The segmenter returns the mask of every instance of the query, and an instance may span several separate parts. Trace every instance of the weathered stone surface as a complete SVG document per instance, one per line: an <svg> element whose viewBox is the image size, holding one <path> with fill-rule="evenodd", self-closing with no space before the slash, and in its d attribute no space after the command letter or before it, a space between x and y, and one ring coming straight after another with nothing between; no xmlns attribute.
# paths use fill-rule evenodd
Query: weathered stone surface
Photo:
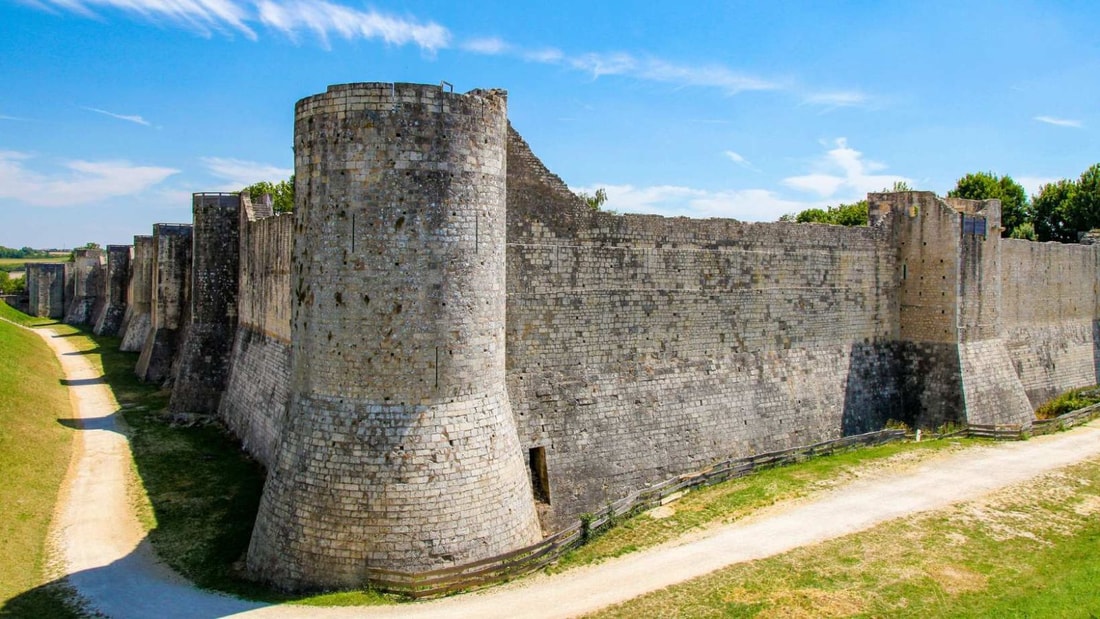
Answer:
<svg viewBox="0 0 1100 619"><path fill-rule="evenodd" d="M154 224L150 315L150 326L135 371L142 380L152 382L165 382L171 377L173 364L185 326L189 323L191 302L190 289L192 226L183 224Z"/></svg>
<svg viewBox="0 0 1100 619"><path fill-rule="evenodd" d="M71 267L72 296L65 314L64 322L73 325L94 325L93 320L105 301L104 289L105 275L105 257L102 249L93 248L74 250L74 260Z"/></svg>
<svg viewBox="0 0 1100 619"><path fill-rule="evenodd" d="M128 293L130 278L130 267L133 248L127 245L108 245L106 255L107 261L104 288L104 301L94 322L94 333L98 335L115 336L119 334L128 306Z"/></svg>
<svg viewBox="0 0 1100 619"><path fill-rule="evenodd" d="M152 236L135 236L127 294L127 306L119 332L121 339L120 350L132 352L141 351L147 338L151 322L151 309L153 284L154 240Z"/></svg>
<svg viewBox="0 0 1100 619"><path fill-rule="evenodd" d="M26 283L28 296L29 314L36 316L60 319L64 317L68 306L66 290L67 273L70 268L69 263L27 263L24 276Z"/></svg>
<svg viewBox="0 0 1100 619"><path fill-rule="evenodd" d="M220 414L270 473L247 562L255 574L286 587L356 586L368 566L417 571L463 563L515 548L537 538L536 511L545 531L554 530L635 490L722 460L879 429L891 418L926 428L956 422L1028 425L1032 406L1063 389L1097 382L1100 248L1001 239L999 202L940 199L927 191L869 195L871 226L858 228L786 223L761 224L596 213L547 170L503 119L504 94L494 91L455 95L427 86L352 83L299 102L296 119L297 212L290 218L243 200L240 218L238 320Z"/></svg>
<svg viewBox="0 0 1100 619"><path fill-rule="evenodd" d="M219 408L219 415L242 442L245 449L262 464L270 468L286 411L289 396L290 314L290 267L294 220L291 215L273 216L270 205L264 204L255 209L247 195L242 195L240 219L240 270L238 294L238 324L233 343L228 381Z"/></svg>
<svg viewBox="0 0 1100 619"><path fill-rule="evenodd" d="M216 413L228 378L230 354L237 325L239 257L239 227L240 195L231 193L198 193L193 195L191 298L190 325L182 342L176 366L176 376L169 407L171 411L210 414Z"/></svg>
<svg viewBox="0 0 1100 619"><path fill-rule="evenodd" d="M253 573L285 587L361 585L366 567L422 571L490 557L537 541L540 533L505 383L505 190L506 136L505 97L501 91L476 91L459 96L428 85L350 84L298 102L296 113L296 232L291 275L292 296L290 409L269 474L247 560Z"/></svg>

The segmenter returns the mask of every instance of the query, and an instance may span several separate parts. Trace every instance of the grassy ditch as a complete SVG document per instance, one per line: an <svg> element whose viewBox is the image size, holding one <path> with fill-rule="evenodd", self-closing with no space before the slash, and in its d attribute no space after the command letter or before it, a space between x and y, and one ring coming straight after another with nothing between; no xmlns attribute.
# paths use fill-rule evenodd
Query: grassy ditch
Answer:
<svg viewBox="0 0 1100 619"><path fill-rule="evenodd" d="M918 464L947 451L953 451L974 443L969 438L944 441L900 442L873 447L856 449L810 459L798 464L759 471L751 475L689 492L677 501L624 520L586 545L571 552L548 570L555 572L600 561L671 541L689 533L732 522L755 511L779 502L801 498L814 492L834 487L875 471L888 470L895 471Z"/></svg>
<svg viewBox="0 0 1100 619"><path fill-rule="evenodd" d="M243 453L238 442L217 422L197 423L192 419L179 420L164 412L171 392L138 380L133 371L139 354L119 351L119 338L80 334L85 357L101 372L116 398L131 441L136 473L135 506L160 559L199 586L261 601L324 605L366 605L392 602L392 597L368 591L302 596L284 595L244 578L242 567L258 507L264 474L262 468Z"/></svg>
<svg viewBox="0 0 1100 619"><path fill-rule="evenodd" d="M45 541L59 490L70 460L74 431L58 421L72 417L67 388L60 383L61 369L50 349L37 334L0 320L0 467L5 481L0 486L0 617L67 617L76 615L65 603L65 592L56 587L44 587L48 580L45 550ZM0 302L0 317L24 324L52 322L29 318Z"/></svg>
<svg viewBox="0 0 1100 619"><path fill-rule="evenodd" d="M1100 596L1095 588L1100 579L1100 564L1095 558L1100 542L1100 461L1093 460L958 506L883 524L870 530L770 558L734 566L597 613L596 617L674 616L679 617L929 617L1100 617Z"/></svg>
<svg viewBox="0 0 1100 619"><path fill-rule="evenodd" d="M132 371L138 355L118 351L118 339L75 334L73 339L113 389L130 436L135 457L138 506L154 547L167 564L200 586L258 600L326 606L389 604L400 600L366 590L290 597L249 582L240 571L262 489L263 472L216 423L178 423L163 412L169 392L138 381ZM926 531L914 529L919 522L937 522L934 515L895 523L854 538L816 559L824 565L818 575L800 573L797 560L767 568L762 561L735 569L762 569L726 588L719 606L685 607L674 601L657 602L658 606L620 612L629 614L766 616L811 601L804 614L813 615L833 595L840 609L854 609L853 614L896 614L899 603L941 614L942 607L915 605L906 583L892 599L883 594L901 577L889 567L912 537L918 547L955 549L944 541L966 539L963 551L938 556L947 573L966 578L973 572L989 583L1000 577L982 565L977 544L990 535L982 522L962 520ZM970 438L916 443L897 443L820 457L690 492L675 502L624 520L612 529L561 559L550 571L559 571L639 550L738 519L777 502L798 499L863 476L896 471L972 444ZM911 564L920 595L935 593L937 562ZM1084 570L1082 578L1096 578L1077 554L1048 555L1060 574ZM840 570L866 564L879 565L884 578L876 581L862 573ZM832 581L850 583L869 582L868 589L831 588ZM714 594L701 592L719 585L713 583L685 596L714 601ZM855 599L860 606L844 606L841 602ZM24 353L11 357L25 365ZM994 539L999 544L1025 542ZM1079 486L1092 489L1095 479ZM0 341L0 352L11 349ZM770 578L778 588L767 589ZM814 547L795 552L813 553ZM1100 537L1092 537L1094 550Z"/></svg>

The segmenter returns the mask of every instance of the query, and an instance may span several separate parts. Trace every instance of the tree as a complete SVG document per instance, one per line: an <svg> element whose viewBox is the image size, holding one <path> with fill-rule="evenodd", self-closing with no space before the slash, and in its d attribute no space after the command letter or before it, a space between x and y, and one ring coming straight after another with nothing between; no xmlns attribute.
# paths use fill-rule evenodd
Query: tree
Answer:
<svg viewBox="0 0 1100 619"><path fill-rule="evenodd" d="M822 223L834 225L855 226L868 225L869 217L869 208L866 199L850 204L840 204L834 207L830 206L825 209L817 208L811 208L800 212L796 215L784 215L780 221L792 221L800 223Z"/></svg>
<svg viewBox="0 0 1100 619"><path fill-rule="evenodd" d="M1032 220L1031 208L1025 190L1008 175L1001 177L991 172L969 173L958 180L954 189L948 192L949 197L978 200L997 199L1001 202L1002 237L1010 237L1017 227Z"/></svg>
<svg viewBox="0 0 1100 619"><path fill-rule="evenodd" d="M275 183L268 181L261 181L244 188L242 191L248 192L252 201L259 201L266 194L272 196L274 213L285 213L294 211L295 191L295 178L292 174L289 179Z"/></svg>
<svg viewBox="0 0 1100 619"><path fill-rule="evenodd" d="M1042 241L1077 242L1077 224L1070 221L1077 190L1077 182L1063 179L1042 186L1038 195L1034 196L1032 201L1033 221L1037 240Z"/></svg>
<svg viewBox="0 0 1100 619"><path fill-rule="evenodd" d="M576 194L581 198L594 210L600 210L601 206L607 201L607 194L604 188L598 188L593 195L582 191Z"/></svg>
<svg viewBox="0 0 1100 619"><path fill-rule="evenodd" d="M8 272L4 271L0 271L0 294L22 294L25 290L25 278L11 278Z"/></svg>

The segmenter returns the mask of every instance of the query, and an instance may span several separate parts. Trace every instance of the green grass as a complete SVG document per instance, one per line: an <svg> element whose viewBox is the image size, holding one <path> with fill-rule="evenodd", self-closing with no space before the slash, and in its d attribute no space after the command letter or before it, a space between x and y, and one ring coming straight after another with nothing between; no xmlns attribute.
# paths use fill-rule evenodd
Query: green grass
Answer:
<svg viewBox="0 0 1100 619"><path fill-rule="evenodd" d="M0 258L0 271L7 272L23 271L25 264L29 262L36 263L63 263L69 261L69 255L63 256L53 256L46 258L20 258L16 259L8 258Z"/></svg>
<svg viewBox="0 0 1100 619"><path fill-rule="evenodd" d="M73 417L67 390L60 382L61 369L51 351L37 334L0 320L0 468L4 483L0 485L0 617L60 617L77 616L64 602L65 592L56 587L47 586L45 540L60 486L69 462L74 431L58 422ZM0 302L0 317L27 323L38 323Z"/></svg>
<svg viewBox="0 0 1100 619"><path fill-rule="evenodd" d="M594 615L600 617L672 616L681 617L1100 617L1100 562L1096 558L1100 543L1100 461L1094 460L969 503L880 525L868 531L786 553L777 557L736 565L706 576L650 594Z"/></svg>
<svg viewBox="0 0 1100 619"><path fill-rule="evenodd" d="M138 380L133 371L138 354L118 351L119 338L94 336L86 333L81 336L89 343L86 351L89 361L101 369L123 412L123 418L129 428L139 488L135 502L156 552L169 566L199 586L257 600L275 602L289 601L315 605L369 605L393 602L393 597L369 591L314 595L287 595L245 579L242 568L262 490L264 473L260 466L244 454L239 444L217 422L189 425L177 425L164 411L171 393Z"/></svg>
<svg viewBox="0 0 1100 619"><path fill-rule="evenodd" d="M38 258L0 258L0 266L13 265L21 266L26 263L61 263L68 262L70 258L68 254L61 256L54 256Z"/></svg>
<svg viewBox="0 0 1100 619"><path fill-rule="evenodd" d="M875 467L897 467L914 464L945 450L957 449L973 443L970 439L945 441L899 442L868 448L856 449L811 459L795 465L766 469L749 476L696 490L661 509L629 518L584 546L566 555L549 571L554 572L622 555L673 540L689 532L734 521L764 507L783 501L799 498L815 491L853 479L867 469Z"/></svg>
<svg viewBox="0 0 1100 619"><path fill-rule="evenodd" d="M1100 402L1100 385L1096 385L1069 390L1039 406L1036 412L1036 417L1040 419L1052 419L1056 417L1091 405Z"/></svg>
<svg viewBox="0 0 1100 619"><path fill-rule="evenodd" d="M1027 536L1007 540L991 538L986 526L950 512L892 523L842 541L800 550L776 558L725 570L689 584L652 606L647 596L618 611L624 615L747 616L782 614L812 616L837 611L841 614L941 616L962 608L962 616L1017 615L1019 607L1037 617L1065 614L1067 599L1086 604L1100 575L1090 552L1100 549L1100 526L1096 514L1077 523L1049 499L1039 506L1015 506L1004 513L1037 513L1039 544ZM289 597L246 580L240 572L262 488L263 471L241 453L238 445L215 423L181 428L162 412L170 394L136 379L132 371L138 355L117 351L118 339L74 333L72 340L102 370L123 411L135 454L136 488L137 503L156 551L170 566L201 586L264 601L326 606L393 604L401 599L366 590ZM736 520L771 504L808 495L876 470L912 466L946 451L971 444L970 439L893 444L817 458L692 492L654 512L637 515L563 558L551 572L595 562L672 540L688 533ZM30 365L34 356L0 339L0 359L10 365ZM60 596L30 583L13 587L21 602L33 602L33 592L41 591L45 603L59 603ZM1074 492L1100 494L1100 465L1095 465L1084 483L1074 483ZM49 322L23 317L0 303L0 316L26 323ZM56 616L52 609L43 606L22 616ZM33 334L0 323L2 338L12 331L34 338ZM1031 557L1031 563L1003 560L1006 553ZM45 386L31 389L39 412ZM21 558L3 562L22 575ZM12 430L6 420L0 426L0 441ZM946 570L957 582L947 582L937 574ZM0 383L0 398L15 392ZM57 365L53 365L52 386L57 387ZM0 443L0 458L9 457L4 443ZM51 508L56 486L45 503ZM993 584L1019 582L1019 588ZM70 414L47 416L50 421Z"/></svg>

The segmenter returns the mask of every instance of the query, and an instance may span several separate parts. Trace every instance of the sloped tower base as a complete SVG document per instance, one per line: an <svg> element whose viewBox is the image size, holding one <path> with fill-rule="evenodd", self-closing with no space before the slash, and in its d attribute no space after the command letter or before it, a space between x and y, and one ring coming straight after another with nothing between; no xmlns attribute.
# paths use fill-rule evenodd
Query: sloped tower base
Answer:
<svg viewBox="0 0 1100 619"><path fill-rule="evenodd" d="M249 552L248 566L255 575L287 589L364 585L372 568L417 572L463 564L504 553L538 541L541 533L505 383L505 96L503 92L446 93L438 87L389 83L341 85L297 103L295 128L296 184L295 240L291 276L293 302L289 412L268 478Z"/></svg>

